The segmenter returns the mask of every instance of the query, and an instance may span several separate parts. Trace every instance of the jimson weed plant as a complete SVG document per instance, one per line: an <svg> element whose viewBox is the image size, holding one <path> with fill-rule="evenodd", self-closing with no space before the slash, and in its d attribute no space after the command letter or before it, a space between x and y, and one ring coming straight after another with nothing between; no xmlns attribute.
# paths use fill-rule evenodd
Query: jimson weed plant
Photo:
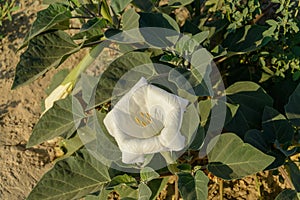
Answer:
<svg viewBox="0 0 300 200"><path fill-rule="evenodd" d="M300 111L299 58L300 42L299 1L256 0L244 1L229 0L215 1L171 0L167 1L151 0L92 0L88 1L72 0L43 1L49 7L39 12L20 49L26 48L18 63L12 88L16 89L43 76L50 70L59 67L70 55L87 48L88 52L78 65L73 67L71 71L61 70L54 77L47 90L48 96L45 100L43 113L35 126L27 144L28 148L60 136L59 147L64 154L56 158L54 167L44 175L26 199L107 199L115 194L121 199L156 199L172 177L175 183L174 198L207 200L209 175L213 175L223 180L239 179L264 170L278 171L291 183L290 188L279 194L276 199L300 199L299 143Z"/></svg>

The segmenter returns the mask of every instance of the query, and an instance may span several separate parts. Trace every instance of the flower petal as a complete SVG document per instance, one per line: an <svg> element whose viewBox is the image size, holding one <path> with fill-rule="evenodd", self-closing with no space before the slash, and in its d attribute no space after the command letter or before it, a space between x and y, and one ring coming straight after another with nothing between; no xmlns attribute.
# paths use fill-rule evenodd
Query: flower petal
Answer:
<svg viewBox="0 0 300 200"><path fill-rule="evenodd" d="M164 127L161 132L162 133L158 136L162 145L166 147L170 150L176 151L183 150L185 142L185 137L181 135L180 130L182 122L183 114L189 102L187 100L165 91L155 86L149 85L148 88L148 107L155 108L159 107L163 110L159 112L163 112L163 123Z"/></svg>
<svg viewBox="0 0 300 200"><path fill-rule="evenodd" d="M144 156L144 154L140 154L130 153L123 151L122 154L122 162L128 164L139 163L143 163L145 159Z"/></svg>

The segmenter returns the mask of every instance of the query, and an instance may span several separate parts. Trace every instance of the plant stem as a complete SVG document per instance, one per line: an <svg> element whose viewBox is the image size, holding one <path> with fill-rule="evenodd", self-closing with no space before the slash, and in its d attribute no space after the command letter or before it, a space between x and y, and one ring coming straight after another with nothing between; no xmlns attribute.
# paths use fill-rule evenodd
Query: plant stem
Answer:
<svg viewBox="0 0 300 200"><path fill-rule="evenodd" d="M219 186L220 200L223 200L224 192L223 184L223 180L221 179L220 179L217 181L219 182Z"/></svg>
<svg viewBox="0 0 300 200"><path fill-rule="evenodd" d="M260 183L258 179L257 174L255 174L255 181L256 189L258 193L259 199L261 199L261 194L260 187Z"/></svg>
<svg viewBox="0 0 300 200"><path fill-rule="evenodd" d="M175 200L178 200L179 199L179 195L178 184L178 176L176 175L174 175L175 179Z"/></svg>

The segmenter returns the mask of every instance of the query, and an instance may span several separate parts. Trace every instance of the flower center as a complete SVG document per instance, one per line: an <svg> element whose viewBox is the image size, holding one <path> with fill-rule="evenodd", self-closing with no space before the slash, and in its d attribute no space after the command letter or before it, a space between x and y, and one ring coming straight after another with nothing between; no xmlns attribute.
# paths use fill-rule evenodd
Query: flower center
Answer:
<svg viewBox="0 0 300 200"><path fill-rule="evenodd" d="M140 111L139 116L135 116L135 120L136 124L142 127L145 127L152 123L152 119L150 114L147 112L141 112Z"/></svg>

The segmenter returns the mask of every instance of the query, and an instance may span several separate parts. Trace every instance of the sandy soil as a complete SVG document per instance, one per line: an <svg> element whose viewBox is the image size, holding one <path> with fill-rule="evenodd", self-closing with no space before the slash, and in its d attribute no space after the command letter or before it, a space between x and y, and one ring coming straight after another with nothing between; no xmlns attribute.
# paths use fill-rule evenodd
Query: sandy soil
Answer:
<svg viewBox="0 0 300 200"><path fill-rule="evenodd" d="M46 143L30 149L25 149L25 145L35 124L38 120L41 112L40 105L45 96L44 90L55 71L53 70L44 77L39 79L31 84L12 91L10 89L13 81L14 71L19 59L20 53L15 53L17 48L22 42L25 35L36 16L37 11L43 8L40 1L28 0L29 1L21 0L20 3L21 9L13 14L13 22L5 22L0 31L6 35L0 43L0 141L0 199L20 200L25 198L33 187L45 172L51 168L51 162L53 158L53 144ZM273 176L270 172L257 174L257 183L254 175L241 180L223 182L224 190L224 199L259 199L259 190L264 199L272 199L284 188L288 187L285 183L279 180L279 176ZM211 178L210 184L209 199L220 199L219 186L219 181L215 178ZM74 66L78 61L81 54L76 54L66 62L69 66Z"/></svg>

